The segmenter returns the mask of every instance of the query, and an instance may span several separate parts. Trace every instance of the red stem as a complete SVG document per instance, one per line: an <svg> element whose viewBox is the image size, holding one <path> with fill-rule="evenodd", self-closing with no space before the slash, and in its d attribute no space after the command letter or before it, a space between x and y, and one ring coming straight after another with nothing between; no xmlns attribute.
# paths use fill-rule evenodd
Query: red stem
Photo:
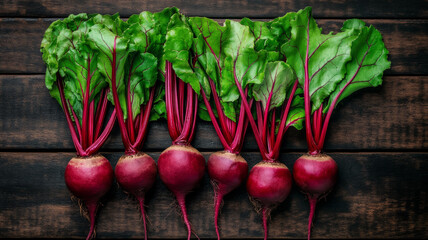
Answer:
<svg viewBox="0 0 428 240"><path fill-rule="evenodd" d="M74 119L74 123L75 123L79 138L79 140L80 142L82 138L81 129L81 128L78 117L77 116L75 113L75 112L69 101L67 99L67 102L70 108Z"/></svg>
<svg viewBox="0 0 428 240"><path fill-rule="evenodd" d="M243 104L241 103L238 123L237 130L236 128L234 139L231 145L232 154L233 153L239 153L242 146L241 142L245 135L246 129L247 129L248 121L246 118L246 116ZM250 108L252 105L253 100L251 98L250 103ZM248 94L248 88L245 89L245 94Z"/></svg>
<svg viewBox="0 0 428 240"><path fill-rule="evenodd" d="M244 104L245 111L249 120L251 126L257 143L259 147L262 156L264 159L267 155L267 152L265 146L264 146L255 122L252 116L251 109L246 98L247 96L245 95L240 83L239 82L237 78L235 70L234 69L234 76L235 84L238 88L241 98L241 104ZM235 65L234 68L235 69Z"/></svg>
<svg viewBox="0 0 428 240"><path fill-rule="evenodd" d="M187 141L188 141L189 144L193 139L194 135L194 131L196 124L197 114L198 106L198 102L197 93L194 92L194 101L193 116L193 120L192 118L193 123L190 132L190 134ZM193 89L192 90L193 92Z"/></svg>
<svg viewBox="0 0 428 240"><path fill-rule="evenodd" d="M314 117L313 121L314 129L315 133L314 134L315 141L318 145L319 141L321 132L322 124L322 115L323 105L321 104L320 108L314 112L313 117Z"/></svg>
<svg viewBox="0 0 428 240"><path fill-rule="evenodd" d="M227 142L230 144L233 140L230 130L227 123L227 119L228 119L225 115L221 105L219 97L217 93L216 87L212 79L209 79L210 87L211 87L211 91L213 95L214 101L216 107L219 120L221 127L222 132Z"/></svg>
<svg viewBox="0 0 428 240"><path fill-rule="evenodd" d="M137 150L133 153L135 153L141 149L147 132L147 127L154 99L154 97L155 87L152 87L149 100L145 106L144 109L144 113L140 111L140 116L143 115L142 119L140 120L139 131L137 137L137 138L131 148Z"/></svg>
<svg viewBox="0 0 428 240"><path fill-rule="evenodd" d="M87 73L86 83L86 87L85 92L83 98L83 103L82 124L82 138L81 145L82 143L82 148L85 149L87 148L89 144L88 145L90 135L89 130L88 115L90 115L89 110L90 89L91 79L91 74L90 70L91 58L88 58Z"/></svg>
<svg viewBox="0 0 428 240"><path fill-rule="evenodd" d="M308 18L307 27L307 44L305 61L305 65L304 69L305 69L304 89L304 93L305 115L306 135L307 145L308 143L309 152L312 154L318 153L319 151L313 137L311 125L311 104L309 90L309 85L310 81L309 76L309 43L309 30L310 18Z"/></svg>
<svg viewBox="0 0 428 240"><path fill-rule="evenodd" d="M92 100L89 107L89 113L88 130L88 145L90 145L93 143L94 139L94 129L95 107L95 102L96 101Z"/></svg>
<svg viewBox="0 0 428 240"><path fill-rule="evenodd" d="M140 106L140 114L137 115L134 122L134 127L133 125L134 130L137 134L137 137L140 130L139 125L140 127L141 118L142 118L144 114L141 114L146 111L145 106Z"/></svg>
<svg viewBox="0 0 428 240"><path fill-rule="evenodd" d="M322 149L324 144L325 139L328 126L332 113L336 105L338 100L343 92L353 81L359 72L362 66L362 64L364 60L367 55L368 51L367 51L363 57L356 71L352 77L340 91L339 93L334 99L332 103L329 107L326 117L325 117L319 144L318 145L319 149Z"/></svg>
<svg viewBox="0 0 428 240"><path fill-rule="evenodd" d="M264 113L263 124L262 139L266 139L267 129L269 110L270 108L272 95L275 84L273 84L267 101L266 104Z"/></svg>
<svg viewBox="0 0 428 240"><path fill-rule="evenodd" d="M165 90L166 108L167 118L168 128L171 139L175 140L179 135L175 125L174 118L174 114L175 116L174 110L172 96L173 92L171 88L172 76L171 76L173 72L172 68L172 64L168 61L166 61L166 68L165 72L166 76L165 77Z"/></svg>
<svg viewBox="0 0 428 240"><path fill-rule="evenodd" d="M116 109L114 109L106 126L104 130L99 137L95 140L93 144L86 149L87 156L90 156L98 152L101 147L107 139L114 125L116 118Z"/></svg>
<svg viewBox="0 0 428 240"><path fill-rule="evenodd" d="M79 156L87 156L86 152L83 150L76 133L75 128L69 112L69 107L66 101L64 93L63 78L58 75L58 87L60 94L61 101L66 118L67 122L72 138L72 140L76 149L78 157ZM75 119L75 121L80 121L77 119Z"/></svg>
<svg viewBox="0 0 428 240"><path fill-rule="evenodd" d="M182 120L182 116L184 116L183 109L184 108L179 108L179 102L183 102L184 100L184 95L180 96L178 96L179 94L177 85L181 80L178 80L177 77L174 71L172 73L173 78L171 84L171 91L173 94L173 105L175 108L175 114L174 114L176 129L177 127L178 132L180 132L182 131L184 122ZM180 100L177 99L181 98L180 99Z"/></svg>
<svg viewBox="0 0 428 240"><path fill-rule="evenodd" d="M275 134L276 118L276 113L275 108L274 108L272 113L270 131L270 135L268 140L269 142L269 151L272 151L274 147Z"/></svg>
<svg viewBox="0 0 428 240"><path fill-rule="evenodd" d="M132 71L129 71L128 79L127 84L127 89L126 100L127 110L128 116L126 121L127 125L128 134L129 138L129 142L132 144L135 140L135 135L133 119L132 103L131 94L131 83L130 85ZM133 61L132 62L130 68L131 69L132 69Z"/></svg>
<svg viewBox="0 0 428 240"><path fill-rule="evenodd" d="M236 131L236 122L235 122L227 117L226 120L228 124L228 129L229 133L233 134L231 136L233 139L235 136L235 134L234 134Z"/></svg>
<svg viewBox="0 0 428 240"><path fill-rule="evenodd" d="M215 130L225 150L230 151L232 150L228 143L223 135L222 131L221 131L216 118L209 101L208 100L206 96L206 94L203 88L201 86L201 93L209 115L213 124Z"/></svg>
<svg viewBox="0 0 428 240"><path fill-rule="evenodd" d="M183 81L179 81L179 90L178 94L179 98L179 109L183 109L184 105L185 88L185 83ZM180 119L180 120L183 124L185 120L184 119L184 114L181 114Z"/></svg>
<svg viewBox="0 0 428 240"><path fill-rule="evenodd" d="M193 112L194 107L195 103L195 99L194 92L190 84L187 84L187 98L186 109L184 125L181 131L181 133L179 137L173 141L173 144L182 144L186 145L191 142L189 142L189 138L191 134L194 119Z"/></svg>
<svg viewBox="0 0 428 240"><path fill-rule="evenodd" d="M241 152L242 147L243 147L244 142L243 138L244 139L248 126L249 120L247 116L245 119L245 120L242 133L240 138L236 141L240 142L236 145L238 145L236 149L237 152ZM252 106L253 100L254 99L251 99L249 105L250 103L250 107ZM243 109L242 112L245 112Z"/></svg>
<svg viewBox="0 0 428 240"><path fill-rule="evenodd" d="M99 102L97 107L96 116L95 134L94 133L95 138L98 138L103 124L106 113L107 105L108 103L107 94L109 90L108 89L103 89L101 93Z"/></svg>
<svg viewBox="0 0 428 240"><path fill-rule="evenodd" d="M264 116L263 114L261 102L256 102L256 110L257 118L258 128L261 133L265 131L265 129L263 127L264 124L263 123ZM266 138L262 138L263 143L265 146L267 145L266 140ZM262 136L263 135L259 136L262 137Z"/></svg>
<svg viewBox="0 0 428 240"><path fill-rule="evenodd" d="M275 145L273 151L271 151L275 154L270 158L276 159L278 158L281 145L283 137L285 133L288 128L286 125L286 123L289 111L296 91L298 86L298 80L296 79L289 97L287 103L287 104L282 114L281 119L281 120L277 136L275 141Z"/></svg>
<svg viewBox="0 0 428 240"><path fill-rule="evenodd" d="M116 77L116 46L117 36L115 36L114 41L112 56L113 56L112 63L112 72L111 76L112 86L112 93L115 106L115 109L117 113L118 121L121 133L123 143L125 147L125 149L130 149L131 145L127 132L126 126L124 120L124 116L121 107L119 99L117 90Z"/></svg>

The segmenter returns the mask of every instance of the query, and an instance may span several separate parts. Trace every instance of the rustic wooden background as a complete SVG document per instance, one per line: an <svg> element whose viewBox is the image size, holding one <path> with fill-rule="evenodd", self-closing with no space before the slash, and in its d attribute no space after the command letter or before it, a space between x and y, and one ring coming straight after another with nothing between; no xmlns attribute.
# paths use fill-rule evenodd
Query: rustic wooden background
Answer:
<svg viewBox="0 0 428 240"><path fill-rule="evenodd" d="M390 54L392 68L385 73L383 87L366 90L344 100L334 114L325 149L339 164L339 177L337 187L318 207L313 235L313 239L363 239L380 238L387 239L428 238L428 143L427 139L428 97L428 0L386 1L356 0L318 1L280 0L272 1L240 0L146 1L128 0L118 1L2 0L0 4L0 238L83 238L89 229L88 222L81 216L77 204L71 200L63 179L65 166L74 153L65 118L58 104L51 98L44 86L44 67L39 50L42 35L52 21L72 13L120 13L124 18L144 10L157 11L168 6L177 6L186 14L192 16L205 16L218 19L247 17L262 19L272 18L312 5L317 22L327 31L337 31L345 18L361 18L381 31ZM143 230L136 202L128 198L116 185L106 198L98 218L97 238L143 238ZM226 197L220 222L224 239L257 239L263 235L260 220L249 201L243 187ZM172 196L158 180L148 203L149 233L150 239L185 239L186 231L179 215ZM295 187L290 196L272 215L270 226L270 239L305 239L309 204ZM207 174L200 189L188 198L189 216L195 230L202 239L214 239L212 190ZM165 122L157 122L150 125L145 151L156 159L170 143ZM210 123L199 122L193 145L207 156L222 147ZM288 131L280 159L291 168L296 158L305 151L304 135L295 131ZM117 127L102 151L114 166L122 153L122 145ZM261 159L250 131L247 137L243 155L252 166Z"/></svg>

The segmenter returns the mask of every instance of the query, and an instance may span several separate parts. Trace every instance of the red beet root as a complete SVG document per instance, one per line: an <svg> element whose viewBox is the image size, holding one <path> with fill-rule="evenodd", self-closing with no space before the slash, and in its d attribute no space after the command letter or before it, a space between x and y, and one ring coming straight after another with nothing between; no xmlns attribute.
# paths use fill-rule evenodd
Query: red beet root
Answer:
<svg viewBox="0 0 428 240"><path fill-rule="evenodd" d="M196 188L202 179L205 169L205 160L201 153L196 149L190 146L176 145L172 145L161 153L158 160L158 164L159 174L161 179L172 193L174 194L181 209L183 214L183 218L188 230L188 240L191 236L191 227L187 215L185 200L186 195Z"/></svg>
<svg viewBox="0 0 428 240"><path fill-rule="evenodd" d="M208 171L209 175L213 182L215 195L215 226L218 239L220 239L219 235L220 236L218 224L218 217L221 203L224 196L240 186L242 182L246 179L248 170L248 165L244 158L237 154L232 153L225 151L219 151L221 152L216 152L210 155L208 162Z"/></svg>
<svg viewBox="0 0 428 240"><path fill-rule="evenodd" d="M139 153L134 155L125 155L120 158L115 168L115 175L118 182L123 189L133 195L139 200L144 198L146 193L153 185L155 181L157 172L156 164L154 160L148 155L143 153Z"/></svg>
<svg viewBox="0 0 428 240"><path fill-rule="evenodd" d="M133 155L125 155L121 157L116 165L115 170L115 175L118 182L121 187L127 192L135 196L140 204L140 208L142 216L145 233L145 239L147 239L147 235L146 220L144 206L145 195L148 190L152 187L156 179L157 170L155 161L148 155L144 153L138 153Z"/></svg>
<svg viewBox="0 0 428 240"><path fill-rule="evenodd" d="M95 225L96 210L97 210L99 200L108 192L111 187L113 180L113 170L108 160L104 156L99 155L88 157L75 157L70 160L65 171L65 182L70 191L84 203L88 207L89 218L91 226L87 239L91 239L94 231Z"/></svg>
<svg viewBox="0 0 428 240"><path fill-rule="evenodd" d="M310 205L310 213L308 227L308 239L310 239L311 229L314 214L317 202L319 198L324 196L330 192L335 184L338 170L337 164L330 156L323 154L319 154L315 155L304 155L297 159L293 167L293 176L295 181L298 186L308 197Z"/></svg>
<svg viewBox="0 0 428 240"><path fill-rule="evenodd" d="M290 171L284 164L277 162L271 162L263 161L255 165L250 172L247 183L247 189L248 193L258 206L255 207L261 207L265 236L266 240L268 233L267 228L267 219L271 210L286 199L291 191L292 183L292 179Z"/></svg>

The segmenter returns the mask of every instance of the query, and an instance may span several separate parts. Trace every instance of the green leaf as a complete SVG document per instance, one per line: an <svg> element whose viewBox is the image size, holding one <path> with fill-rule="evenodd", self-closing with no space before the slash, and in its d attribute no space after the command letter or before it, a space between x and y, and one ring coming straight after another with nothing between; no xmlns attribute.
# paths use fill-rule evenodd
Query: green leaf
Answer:
<svg viewBox="0 0 428 240"><path fill-rule="evenodd" d="M235 78L241 85L244 90L248 84L261 84L263 80L267 61L267 51L261 51L258 52L254 50L254 37L249 28L237 22L229 20L226 20L225 24L226 28L222 47L222 53L225 57L224 62L224 66L222 70L221 83L222 83L220 92L224 101L234 102L240 97L236 84L235 86Z"/></svg>
<svg viewBox="0 0 428 240"><path fill-rule="evenodd" d="M137 116L140 112L141 105L146 104L150 97L150 88L154 86L156 82L157 78L157 61L156 57L149 53L140 52L142 53L133 55L133 57L129 59L127 66L127 81L125 82L126 92L131 102L133 119ZM128 118L124 116L125 119Z"/></svg>
<svg viewBox="0 0 428 240"><path fill-rule="evenodd" d="M105 78L111 88L112 84L115 83L117 90L120 103L124 116L127 116L126 99L126 86L124 82L125 64L127 62L128 52L128 39L115 33L122 31L119 29L110 29L108 25L95 24L94 26L90 27L88 35L89 43L93 51L98 51L98 68ZM106 17L102 18L106 20ZM109 23L111 21L105 21Z"/></svg>
<svg viewBox="0 0 428 240"><path fill-rule="evenodd" d="M267 55L268 61L275 61L280 60L279 44L277 36L274 36L270 28L270 22L253 21L248 18L243 18L240 23L243 25L248 26L255 39L255 43L254 50L259 51L263 50L267 51L268 57Z"/></svg>
<svg viewBox="0 0 428 240"><path fill-rule="evenodd" d="M127 22L130 26L126 31L125 35L128 35L131 40L130 43L130 48L131 52L135 48L139 49L139 51L152 53L158 60L159 79L163 79L165 70L164 45L166 38L167 27L172 15L179 12L178 8L173 7L171 8L166 8L160 12L153 13L145 11L137 15L132 15Z"/></svg>
<svg viewBox="0 0 428 240"><path fill-rule="evenodd" d="M287 116L286 125L292 126L298 130L302 130L305 116L305 111L303 105L303 104L301 104L302 106L300 107L292 108Z"/></svg>
<svg viewBox="0 0 428 240"><path fill-rule="evenodd" d="M193 55L191 51L193 43L193 33L187 23L185 16L178 14L174 14L169 22L168 29L166 37L166 41L164 45L165 59L172 63L173 68L176 74L182 81L190 84L195 92L199 94L200 90L200 86L198 77L193 66Z"/></svg>
<svg viewBox="0 0 428 240"><path fill-rule="evenodd" d="M81 122L82 116L84 97L88 91L90 101L94 100L98 105L99 92L107 85L97 68L97 52L92 51L87 41L88 26L93 25L93 19L85 14L72 15L62 20L55 21L46 31L41 46L44 61L47 65L46 78L46 85L52 95L62 106L57 85L57 76L60 76L64 81L64 91L65 97Z"/></svg>
<svg viewBox="0 0 428 240"><path fill-rule="evenodd" d="M305 63L308 59L309 94L311 95L312 107L312 111L318 109L325 99L329 97L331 93L335 90L338 83L342 80L346 73L346 64L351 58L351 45L355 37L352 31L341 32L334 35L333 33L326 34L322 34L320 29L313 18L311 12L311 8L307 7L296 14L295 18L291 20L291 39L281 47L282 52L286 55L287 61L294 69L302 87L305 79Z"/></svg>
<svg viewBox="0 0 428 240"><path fill-rule="evenodd" d="M199 118L203 120L204 121L212 121L209 114L206 106L203 101L200 101L198 105L198 114ZM215 109L216 108L212 109L215 110Z"/></svg>
<svg viewBox="0 0 428 240"><path fill-rule="evenodd" d="M331 107L332 102L337 99L336 104L354 92L363 88L370 87L375 87L381 85L384 71L390 68L391 63L387 59L388 55L388 51L385 47L380 32L372 26L368 27L360 20L351 19L345 22L342 30L349 32L358 32L358 37L352 42L351 55L352 59L346 64L346 76L340 83L334 92L330 96L327 108ZM354 31L355 28L359 31Z"/></svg>
<svg viewBox="0 0 428 240"><path fill-rule="evenodd" d="M297 14L296 12L290 12L285 15L281 17L276 18L269 22L267 22L267 25L270 31L270 35L278 42L278 46L277 50L280 51L281 46L287 42L291 39L291 21L294 20ZM284 56L281 56L282 60Z"/></svg>
<svg viewBox="0 0 428 240"><path fill-rule="evenodd" d="M255 85L253 88L253 95L257 101L261 101L264 109L266 109L268 101L270 101L268 112L269 111L274 108L281 106L286 98L287 93L286 92L290 85L294 83L296 78L292 68L284 62L280 61L270 62L266 65L266 70L264 80L261 85Z"/></svg>
<svg viewBox="0 0 428 240"><path fill-rule="evenodd" d="M216 21L203 17L190 17L188 21L191 28L195 36L193 47L195 53L198 57L198 62L206 74L215 84L216 88L215 90L220 88L220 83L221 69L223 65L223 57L221 53L222 43L222 38L225 28L225 27L219 25ZM211 91L210 85L206 76L198 79L209 100Z"/></svg>
<svg viewBox="0 0 428 240"><path fill-rule="evenodd" d="M153 106L151 110L150 117L149 121L155 121L161 118L166 119L166 112L165 97L165 93L164 84L159 84L156 89L156 90L154 98Z"/></svg>

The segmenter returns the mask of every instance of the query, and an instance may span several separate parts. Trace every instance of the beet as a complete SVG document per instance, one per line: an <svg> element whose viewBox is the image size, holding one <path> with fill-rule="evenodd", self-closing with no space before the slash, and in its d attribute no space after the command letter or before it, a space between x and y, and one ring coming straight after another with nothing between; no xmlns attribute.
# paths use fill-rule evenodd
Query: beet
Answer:
<svg viewBox="0 0 428 240"><path fill-rule="evenodd" d="M131 155L123 155L119 160L115 168L115 174L117 181L122 188L127 192L135 196L139 203L143 221L145 236L145 240L147 237L146 216L144 206L145 197L146 193L150 190L156 180L157 170L155 161L148 155L144 153L139 153Z"/></svg>
<svg viewBox="0 0 428 240"><path fill-rule="evenodd" d="M187 216L185 201L186 195L195 189L200 183L205 171L205 160L202 154L196 149L188 145L172 145L161 153L158 160L158 164L159 174L161 179L167 187L175 196L183 214L183 218L188 230L188 240L191 236L191 226Z"/></svg>
<svg viewBox="0 0 428 240"><path fill-rule="evenodd" d="M278 162L272 162L264 161L257 163L251 170L247 182L247 191L253 201L252 201L261 212L263 220L263 224L265 235L266 240L268 235L267 224L267 220L271 210L284 201L288 196L291 190L292 184L292 179L290 171L285 164Z"/></svg>
<svg viewBox="0 0 428 240"><path fill-rule="evenodd" d="M248 170L248 165L244 158L241 155L232 153L227 151L220 151L214 153L210 155L207 166L209 175L212 181L214 187L215 199L215 213L214 217L216 232L219 240L220 236L218 224L218 218L221 204L224 196L232 191L242 184L245 180L247 176Z"/></svg>
<svg viewBox="0 0 428 240"><path fill-rule="evenodd" d="M139 201L144 199L146 192L151 189L156 179L157 169L155 161L148 155L144 153L138 153L134 155L123 155L119 160L115 168L115 175L117 180L119 184L123 189L136 197Z"/></svg>
<svg viewBox="0 0 428 240"><path fill-rule="evenodd" d="M75 157L70 160L65 171L65 182L71 193L82 201L86 206L88 210L90 223L90 230L87 239L91 239L94 233L96 213L100 199L108 192L112 185L114 176L112 166L106 158L99 154L89 157Z"/></svg>
<svg viewBox="0 0 428 240"><path fill-rule="evenodd" d="M293 167L293 177L298 187L307 195L310 205L310 212L308 226L308 239L310 239L312 224L317 201L322 197L326 196L332 189L336 182L338 168L336 162L329 156L325 154L320 154L312 155L306 154L297 159Z"/></svg>

